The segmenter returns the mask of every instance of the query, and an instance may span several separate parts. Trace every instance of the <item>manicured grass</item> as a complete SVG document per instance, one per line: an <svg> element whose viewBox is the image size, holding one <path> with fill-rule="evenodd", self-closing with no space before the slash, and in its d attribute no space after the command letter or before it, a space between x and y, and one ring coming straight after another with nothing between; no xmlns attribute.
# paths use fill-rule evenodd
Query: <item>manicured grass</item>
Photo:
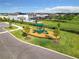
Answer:
<svg viewBox="0 0 79 59"><path fill-rule="evenodd" d="M67 23L69 23L79 25L79 20L75 20L77 21L73 20L71 21L67 21Z"/></svg>
<svg viewBox="0 0 79 59"><path fill-rule="evenodd" d="M13 30L18 28L14 26L10 27L12 28L8 27L5 27L6 30Z"/></svg>
<svg viewBox="0 0 79 59"><path fill-rule="evenodd" d="M28 38L27 36L26 38L21 34L24 33L20 30L18 30L11 33L16 36L18 38L24 41L34 44L38 45L51 49L58 51L62 53L68 54L69 55L79 58L79 35L74 33L67 32L63 31L60 32L61 39L60 39L59 43L55 43L54 41L49 39L39 38L27 35L30 37ZM21 24L19 23L18 25L18 23L15 25L23 26L27 25L25 24ZM33 27L31 28L35 28L35 26L32 26L27 24L28 26ZM47 29L51 31L53 30L51 29ZM55 26L57 23L58 22L55 22ZM52 24L51 22L50 24ZM53 24L54 26L54 23Z"/></svg>
<svg viewBox="0 0 79 59"><path fill-rule="evenodd" d="M78 33L77 32L79 33L79 24L77 23L78 24L70 23L66 23L60 22L60 29L64 30L68 30L74 32ZM45 21L40 21L42 22L47 26L53 28L51 27L56 27L58 23L59 22L51 21L43 20Z"/></svg>
<svg viewBox="0 0 79 59"><path fill-rule="evenodd" d="M63 52L68 54L79 58L79 35L73 33L67 32L61 32L61 39L60 44L61 48L60 50L59 48L60 52L63 47L62 53Z"/></svg>
<svg viewBox="0 0 79 59"><path fill-rule="evenodd" d="M11 32L11 33L22 40L24 40L24 36L22 36L22 31L20 30L16 30L18 31Z"/></svg>
<svg viewBox="0 0 79 59"><path fill-rule="evenodd" d="M28 26L32 28L34 28L36 27L28 24L27 24L15 23L17 25L23 27L24 26Z"/></svg>
<svg viewBox="0 0 79 59"><path fill-rule="evenodd" d="M51 49L64 53L75 57L79 58L79 35L73 33L61 31L61 35L60 33L61 36L61 38L59 42L60 43L55 43L53 40L41 38L42 39L39 38L30 36L30 39L26 38L26 40L22 34L22 31L20 30L18 30L11 33L16 36L18 38L24 41L34 44L38 45Z"/></svg>

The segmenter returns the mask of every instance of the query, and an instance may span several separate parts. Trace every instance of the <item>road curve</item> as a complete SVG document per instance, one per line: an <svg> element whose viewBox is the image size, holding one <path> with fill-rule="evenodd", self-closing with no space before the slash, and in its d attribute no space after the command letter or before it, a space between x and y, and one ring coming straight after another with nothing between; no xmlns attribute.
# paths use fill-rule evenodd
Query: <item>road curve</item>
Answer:
<svg viewBox="0 0 79 59"><path fill-rule="evenodd" d="M14 37L10 34L8 33L4 33L0 34L0 59L74 59L67 56L62 55L54 52L48 51L50 50L43 49L39 47L34 46L27 44L23 43L19 41ZM1 31L6 31L2 29L1 29ZM2 23L1 26L3 26Z"/></svg>
<svg viewBox="0 0 79 59"><path fill-rule="evenodd" d="M4 33L6 34L0 34L0 59L73 59L66 56L61 55L54 52L49 51L35 46L32 46L28 44L23 43L19 41L14 37L8 33Z"/></svg>

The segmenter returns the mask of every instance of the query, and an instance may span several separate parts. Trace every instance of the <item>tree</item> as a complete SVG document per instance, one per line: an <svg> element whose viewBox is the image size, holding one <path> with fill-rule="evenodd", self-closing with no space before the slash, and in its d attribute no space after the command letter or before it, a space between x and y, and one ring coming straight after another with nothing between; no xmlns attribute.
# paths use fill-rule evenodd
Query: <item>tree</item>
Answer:
<svg viewBox="0 0 79 59"><path fill-rule="evenodd" d="M59 42L60 36L60 22L58 22L57 26L54 31L54 36L56 37L55 42Z"/></svg>
<svg viewBox="0 0 79 59"><path fill-rule="evenodd" d="M0 22L3 20L0 16Z"/></svg>
<svg viewBox="0 0 79 59"><path fill-rule="evenodd" d="M15 19L13 17L12 22L15 22Z"/></svg>
<svg viewBox="0 0 79 59"><path fill-rule="evenodd" d="M9 17L8 19L9 23L9 28L12 28L12 19L11 21Z"/></svg>
<svg viewBox="0 0 79 59"><path fill-rule="evenodd" d="M5 17L3 17L2 21L7 21L7 18Z"/></svg>
<svg viewBox="0 0 79 59"><path fill-rule="evenodd" d="M30 27L28 26L23 26L23 36L26 36L27 38L27 34L28 35L30 31Z"/></svg>
<svg viewBox="0 0 79 59"><path fill-rule="evenodd" d="M38 20L36 18L35 20L35 24L37 24Z"/></svg>

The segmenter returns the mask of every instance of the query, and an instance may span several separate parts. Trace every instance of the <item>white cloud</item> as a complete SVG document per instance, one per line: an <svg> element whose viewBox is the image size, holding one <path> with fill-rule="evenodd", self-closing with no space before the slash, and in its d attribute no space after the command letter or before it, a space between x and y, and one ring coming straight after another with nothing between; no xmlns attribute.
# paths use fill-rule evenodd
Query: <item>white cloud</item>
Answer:
<svg viewBox="0 0 79 59"><path fill-rule="evenodd" d="M67 13L74 13L79 12L79 6L55 6L57 7L47 8L41 10L37 10L37 12L45 12L54 13L58 13L56 12L61 13L63 12L64 14L64 12Z"/></svg>

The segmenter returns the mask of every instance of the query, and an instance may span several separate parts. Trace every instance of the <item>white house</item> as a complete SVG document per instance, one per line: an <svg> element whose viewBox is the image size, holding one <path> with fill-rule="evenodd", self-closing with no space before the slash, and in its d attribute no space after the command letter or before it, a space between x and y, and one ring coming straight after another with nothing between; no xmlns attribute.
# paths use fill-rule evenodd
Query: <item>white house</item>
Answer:
<svg viewBox="0 0 79 59"><path fill-rule="evenodd" d="M19 20L22 19L26 22L32 22L35 21L31 19L30 20L29 15L17 15L17 19Z"/></svg>
<svg viewBox="0 0 79 59"><path fill-rule="evenodd" d="M23 19L23 21L28 22L33 22L35 20L31 20L29 17L29 15L13 15L3 16L1 15L0 17L2 18L6 17L4 18L10 18L12 21L12 19L16 20L20 20Z"/></svg>

